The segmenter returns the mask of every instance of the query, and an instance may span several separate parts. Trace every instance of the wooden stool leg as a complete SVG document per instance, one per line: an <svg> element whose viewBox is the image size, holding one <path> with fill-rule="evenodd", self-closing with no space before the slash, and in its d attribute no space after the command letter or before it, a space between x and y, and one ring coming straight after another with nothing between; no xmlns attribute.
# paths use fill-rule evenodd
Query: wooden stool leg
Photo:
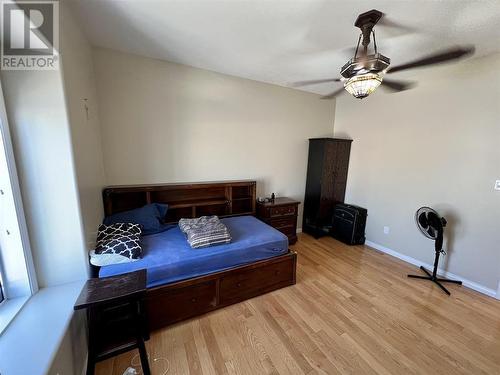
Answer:
<svg viewBox="0 0 500 375"><path fill-rule="evenodd" d="M138 340L138 348L140 356L142 369L144 375L149 375L151 374L148 360L148 357L144 341L142 337L141 336Z"/></svg>
<svg viewBox="0 0 500 375"><path fill-rule="evenodd" d="M89 355L87 365L86 375L94 375L95 367L95 362Z"/></svg>
<svg viewBox="0 0 500 375"><path fill-rule="evenodd" d="M95 359L95 335L94 328L95 320L94 322L95 316L95 312L91 309L87 309L87 318L88 340L88 357L87 364L86 375L94 375L96 362Z"/></svg>

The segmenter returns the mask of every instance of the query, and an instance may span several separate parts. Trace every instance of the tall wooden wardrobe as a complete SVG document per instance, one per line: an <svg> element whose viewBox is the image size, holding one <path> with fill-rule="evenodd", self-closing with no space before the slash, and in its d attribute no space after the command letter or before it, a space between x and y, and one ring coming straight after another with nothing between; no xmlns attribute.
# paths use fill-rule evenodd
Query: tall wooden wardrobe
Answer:
<svg viewBox="0 0 500 375"><path fill-rule="evenodd" d="M330 233L332 227L333 209L335 204L339 202L344 202L350 152L351 144L352 140L333 138L314 138L309 140L309 151L306 186L304 205L303 224L302 228L303 232L313 235L316 237Z"/></svg>

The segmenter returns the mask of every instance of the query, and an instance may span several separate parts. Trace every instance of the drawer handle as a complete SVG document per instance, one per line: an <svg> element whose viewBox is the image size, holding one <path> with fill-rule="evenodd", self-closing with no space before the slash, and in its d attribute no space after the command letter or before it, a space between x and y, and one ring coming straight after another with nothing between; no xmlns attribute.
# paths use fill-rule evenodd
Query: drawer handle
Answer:
<svg viewBox="0 0 500 375"><path fill-rule="evenodd" d="M237 287L241 287L241 283L239 282L235 285L237 285Z"/></svg>
<svg viewBox="0 0 500 375"><path fill-rule="evenodd" d="M280 273L280 271L278 270L275 271L275 276L278 276Z"/></svg>
<svg viewBox="0 0 500 375"><path fill-rule="evenodd" d="M196 298L192 298L191 301L193 303L194 303L198 300Z"/></svg>

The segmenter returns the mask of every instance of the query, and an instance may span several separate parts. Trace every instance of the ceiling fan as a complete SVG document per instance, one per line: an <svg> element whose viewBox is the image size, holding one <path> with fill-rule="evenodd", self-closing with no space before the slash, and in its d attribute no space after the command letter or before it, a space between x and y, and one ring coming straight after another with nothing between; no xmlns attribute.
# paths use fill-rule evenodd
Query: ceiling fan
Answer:
<svg viewBox="0 0 500 375"><path fill-rule="evenodd" d="M340 70L341 78L332 78L297 82L292 85L296 87L329 82L342 82L344 86L321 98L322 99L331 99L342 93L344 89L356 98L363 99L375 91L379 85L393 92L400 92L414 87L416 83L404 81L386 79L384 75L414 68L432 65L459 59L473 54L475 49L471 46L453 47L426 57L421 58L408 63L390 67L391 59L378 52L375 36L374 27L384 15L381 11L373 9L358 16L354 24L361 32L353 57ZM368 47L373 36L373 53L368 55Z"/></svg>

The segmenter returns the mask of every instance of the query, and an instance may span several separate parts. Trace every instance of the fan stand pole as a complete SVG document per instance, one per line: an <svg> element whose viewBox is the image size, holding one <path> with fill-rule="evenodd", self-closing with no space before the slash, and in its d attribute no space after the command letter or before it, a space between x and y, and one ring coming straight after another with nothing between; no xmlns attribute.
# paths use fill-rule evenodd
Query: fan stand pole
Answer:
<svg viewBox="0 0 500 375"><path fill-rule="evenodd" d="M438 234L438 238L436 241L436 246L434 266L432 274L426 269L422 266L420 266L420 269L425 272L427 276L417 275L410 275L412 274L406 275L410 278L424 279L432 281L440 287L447 295L452 295L440 282L448 282L457 284L462 285L462 281L446 279L447 278L441 278L437 277L437 270L440 256L441 252L442 239L443 234L442 232Z"/></svg>

